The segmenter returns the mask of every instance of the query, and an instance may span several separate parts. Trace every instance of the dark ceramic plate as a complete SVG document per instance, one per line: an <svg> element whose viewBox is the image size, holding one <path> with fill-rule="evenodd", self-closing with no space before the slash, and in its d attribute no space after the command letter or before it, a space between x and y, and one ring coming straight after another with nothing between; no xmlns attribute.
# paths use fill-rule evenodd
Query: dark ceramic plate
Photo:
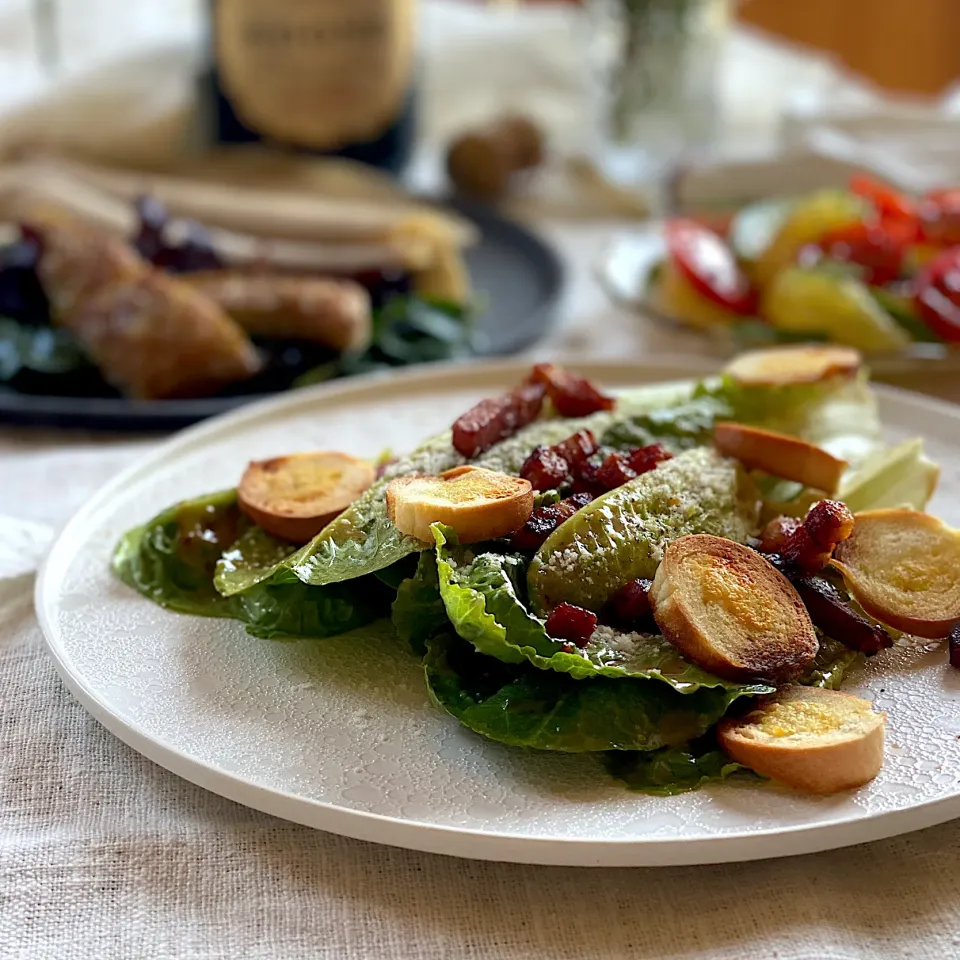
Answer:
<svg viewBox="0 0 960 960"><path fill-rule="evenodd" d="M501 356L517 352L543 336L552 324L562 287L563 267L555 252L538 236L486 207L455 200L449 205L474 221L482 232L480 242L466 252L472 283L482 304L476 325L485 356ZM261 398L262 393L187 400L137 401L118 398L27 395L0 387L0 422L20 425L132 431L158 431L176 429Z"/></svg>

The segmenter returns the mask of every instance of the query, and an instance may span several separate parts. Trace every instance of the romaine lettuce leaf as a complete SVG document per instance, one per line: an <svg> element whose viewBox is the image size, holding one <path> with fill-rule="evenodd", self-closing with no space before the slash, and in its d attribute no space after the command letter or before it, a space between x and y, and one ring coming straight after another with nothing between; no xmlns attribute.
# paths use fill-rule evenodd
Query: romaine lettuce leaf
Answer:
<svg viewBox="0 0 960 960"><path fill-rule="evenodd" d="M292 549L290 544L275 538L258 526L248 523L243 525L237 538L221 555L216 564L213 581L215 589L224 597L229 597L248 590L268 578L290 554Z"/></svg>
<svg viewBox="0 0 960 960"><path fill-rule="evenodd" d="M577 679L599 677L656 679L687 695L704 688L722 688L740 695L771 693L774 688L760 684L750 685L727 682L683 659L675 647L659 635L621 633L611 628L601 628L584 648L567 653L563 643L548 636L543 620L528 611L522 597L527 561L521 556L488 552L475 554L467 548L455 546L451 531L438 524L433 527L437 545L437 568L439 572L439 588L449 621L460 636L470 642L478 652L508 663L528 662L541 669L565 673Z"/></svg>
<svg viewBox="0 0 960 960"><path fill-rule="evenodd" d="M401 583L392 607L392 621L396 632L400 639L407 643L415 654L422 656L425 651L426 641L437 634L449 629L449 622L440 591L436 557L432 551L423 551L420 555L415 574Z"/></svg>
<svg viewBox="0 0 960 960"><path fill-rule="evenodd" d="M258 637L324 637L338 635L387 614L392 591L373 577L334 587L316 588L303 584L289 571L281 571L266 582L253 582L245 589L224 597L214 587L214 575L224 549L239 557L238 544L255 544L258 550L268 551L267 536L260 531L256 535L237 507L235 491L226 491L177 504L157 516L147 524L126 534L115 551L113 566L119 578L145 596L168 609L190 614L239 619L247 625L248 632Z"/></svg>
<svg viewBox="0 0 960 960"><path fill-rule="evenodd" d="M837 378L818 384L777 388L732 388L739 396L735 401L740 413L737 419L768 429L799 437L824 449L855 467L883 446L882 431L876 398L868 385L867 374L850 379Z"/></svg>
<svg viewBox="0 0 960 960"><path fill-rule="evenodd" d="M213 573L222 551L237 539L243 519L238 507L235 490L228 490L180 503L163 512L144 525L133 529L123 536L114 553L113 569L121 580L161 606L184 613L209 616L232 616L232 605L214 589Z"/></svg>
<svg viewBox="0 0 960 960"><path fill-rule="evenodd" d="M380 479L308 544L277 561L243 566L236 564L225 566L217 578L218 589L229 595L288 570L305 583L324 585L350 580L391 566L414 552L424 550L427 545L398 531L386 514L386 488L392 479L414 473L436 474L466 462L452 447L450 430L425 442L411 454L390 465ZM655 385L628 392L619 399L617 410L575 419L547 418L534 422L514 436L498 444L472 462L479 466L516 475L531 451L538 445L557 443L580 429L590 429L601 435L615 421L649 410L671 405L689 396L693 387L688 385Z"/></svg>
<svg viewBox="0 0 960 960"><path fill-rule="evenodd" d="M736 411L728 392L728 382L715 379L696 384L691 396L672 405L658 408L614 423L601 437L601 445L623 449L646 446L658 441L676 454L711 441L714 425L718 420L735 419Z"/></svg>
<svg viewBox="0 0 960 960"><path fill-rule="evenodd" d="M695 448L664 463L594 500L553 531L535 555L528 571L528 587L532 609L546 611L565 601L597 612L619 587L636 578L653 578L667 543L687 534L710 534L743 543L758 529L758 500L754 485L738 462L721 456L708 447Z"/></svg>
<svg viewBox="0 0 960 960"><path fill-rule="evenodd" d="M666 746L680 746L706 732L720 719L741 691L703 687L691 694L680 694L668 685L644 679L611 679L603 677L581 680L549 670L539 670L528 664L509 664L476 652L466 641L449 633L429 639L424 664L428 687L435 701L469 728L489 738L505 744L565 752L593 752L613 750L656 750Z"/></svg>
<svg viewBox="0 0 960 960"><path fill-rule="evenodd" d="M679 748L664 748L650 752L612 752L605 755L604 764L609 773L634 791L664 796L670 796L696 789L706 783L724 780L734 775L757 779L757 775L732 760L711 741L704 744L692 744Z"/></svg>
<svg viewBox="0 0 960 960"><path fill-rule="evenodd" d="M603 436L604 443L620 448L662 442L676 451L709 442L715 421L727 419L762 427L800 437L827 450L855 466L880 447L881 430L876 400L869 388L866 375L852 379L834 378L820 383L779 387L743 387L727 376L709 377L697 384L688 398L657 410L623 418L609 428Z"/></svg>
<svg viewBox="0 0 960 960"><path fill-rule="evenodd" d="M831 689L839 689L847 673L854 667L864 662L866 656L845 646L840 642L824 635L818 629L819 650L814 662L808 670L797 682L804 685L821 687Z"/></svg>
<svg viewBox="0 0 960 960"><path fill-rule="evenodd" d="M853 512L891 507L907 506L919 510L924 510L936 487L941 469L924 455L923 439L917 438L905 442L893 448L880 450L861 463L858 469L850 472L843 479L838 495Z"/></svg>

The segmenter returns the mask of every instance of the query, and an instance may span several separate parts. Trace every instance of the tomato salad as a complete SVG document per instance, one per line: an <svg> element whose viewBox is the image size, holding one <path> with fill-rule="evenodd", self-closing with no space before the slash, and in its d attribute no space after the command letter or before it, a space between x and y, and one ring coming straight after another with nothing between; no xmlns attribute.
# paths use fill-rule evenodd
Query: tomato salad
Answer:
<svg viewBox="0 0 960 960"><path fill-rule="evenodd" d="M916 342L948 345L960 342L960 188L935 190L921 197L908 196L870 177L856 174L845 189L821 190L792 200L745 207L720 231L691 218L671 218L664 230L666 255L650 277L647 299L662 314L702 330L729 330L742 346L811 341L823 341L851 346L867 354L898 354ZM758 225L769 238L757 249L755 242Z"/></svg>

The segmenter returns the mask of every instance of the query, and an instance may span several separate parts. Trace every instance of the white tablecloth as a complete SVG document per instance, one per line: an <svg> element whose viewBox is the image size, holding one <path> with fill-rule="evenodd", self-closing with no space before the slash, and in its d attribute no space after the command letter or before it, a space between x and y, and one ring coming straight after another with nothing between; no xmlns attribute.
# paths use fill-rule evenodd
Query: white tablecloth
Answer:
<svg viewBox="0 0 960 960"><path fill-rule="evenodd" d="M206 793L148 762L104 730L63 689L47 656L33 610L28 559L42 548L46 529L60 526L90 494L154 441L63 438L23 431L0 433L0 509L22 522L0 522L0 958L291 958L371 960L654 958L792 960L937 960L960 955L960 822L882 843L795 859L740 865L651 870L560 869L460 861L347 840L270 818ZM560 327L534 354L566 353L616 357L659 351L673 343L604 304L586 269L604 235L601 231L569 230L552 234L574 268Z"/></svg>
<svg viewBox="0 0 960 960"><path fill-rule="evenodd" d="M64 691L47 656L32 607L32 568L47 539L94 490L155 441L0 430L0 600L0 959L321 958L332 960L514 960L650 957L690 960L894 960L935 960L960 955L960 822L872 845L801 858L739 865L651 870L561 869L461 861L350 841L270 818L204 792L148 762L105 731ZM559 327L533 354L624 358L684 348L681 343L606 304L589 271L609 228L548 228L572 270ZM78 31L79 16L112 6L100 0L95 5L61 3ZM26 87L33 81L21 71L8 73ZM0 50L13 33L0 31ZM126 29L140 22L128 11Z"/></svg>

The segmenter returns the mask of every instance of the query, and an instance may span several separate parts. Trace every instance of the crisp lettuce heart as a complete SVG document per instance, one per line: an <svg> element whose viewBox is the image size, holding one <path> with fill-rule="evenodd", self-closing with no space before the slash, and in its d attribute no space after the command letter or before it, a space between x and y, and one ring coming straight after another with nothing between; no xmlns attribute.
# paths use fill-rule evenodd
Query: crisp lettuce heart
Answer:
<svg viewBox="0 0 960 960"><path fill-rule="evenodd" d="M653 579L667 544L687 534L710 534L742 543L759 528L759 501L755 486L738 461L723 457L707 446L682 453L592 501L553 531L535 555L528 571L528 586L532 608L546 612L565 601L597 612L620 587L637 578Z"/></svg>
<svg viewBox="0 0 960 960"><path fill-rule="evenodd" d="M845 476L837 495L854 512L883 508L907 506L917 510L924 510L936 487L941 469L924 455L923 439L917 438L905 442L891 449L880 450L862 462L858 468Z"/></svg>

